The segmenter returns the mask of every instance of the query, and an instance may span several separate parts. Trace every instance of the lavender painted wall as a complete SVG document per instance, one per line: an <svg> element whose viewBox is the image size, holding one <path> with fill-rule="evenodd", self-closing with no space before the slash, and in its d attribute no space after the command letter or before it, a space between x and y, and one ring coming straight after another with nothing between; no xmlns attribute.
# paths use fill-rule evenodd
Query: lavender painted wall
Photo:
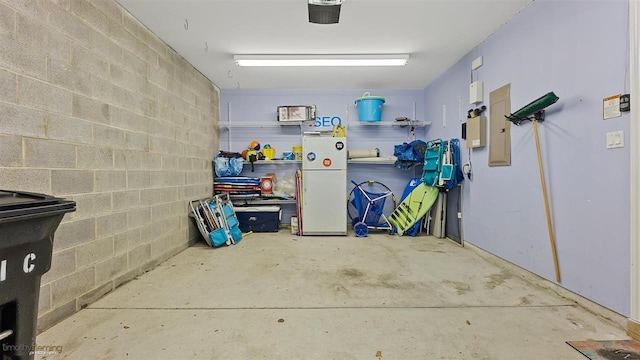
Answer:
<svg viewBox="0 0 640 360"><path fill-rule="evenodd" d="M567 1L537 0L425 89L425 117L434 121L429 135L446 138L460 136L459 97L463 98L462 113L475 106L467 105L471 63L477 56L483 56L484 65L475 72L474 78L484 81L484 104L488 106L490 91L510 82L512 112L549 91L554 91L561 99L547 110L547 120L539 125L542 152L561 274L561 285L624 315L629 316L630 282L629 237L629 147L609 150L605 148L605 132L623 130L628 145L629 116L602 120L602 98L625 92L627 53L627 2L619 0L603 1ZM465 240L552 281L554 273L546 224L532 125L524 123L511 129L512 165L507 167L488 167L488 147L472 150L473 180L465 182L463 193L463 227ZM447 106L447 127L442 126L442 105ZM463 162L469 158L465 152Z"/></svg>
<svg viewBox="0 0 640 360"><path fill-rule="evenodd" d="M228 132L222 129L220 134L222 150L241 151L255 138L263 145L267 143L276 148L277 155L281 156L283 151L291 151L292 145L301 145L301 129L296 126L281 126L273 127L277 120L276 112L277 106L288 105L316 105L318 117L340 117L345 124L358 124L357 110L354 101L368 91L360 88L351 90L221 90L220 99L220 121L238 124L243 122L264 123L265 127L233 128ZM371 95L385 97L381 122L389 126L347 126L347 149L368 149L379 148L382 156L393 156L393 145L413 140L408 128L391 126L396 117L404 116L422 121L420 114L425 114L424 103L424 89L390 90L371 90ZM358 183L368 180L376 180L388 186L399 200L405 186L410 178L421 174L421 167L411 171L403 171L390 165L348 164L348 179ZM253 174L247 166L241 175L252 176L261 176L268 172L274 172L278 178L289 175L296 169L295 165L257 165ZM424 140L429 127L416 129L415 138ZM283 222L288 223L292 208L288 205L283 210ZM331 130L331 127L304 128L303 131ZM354 187L350 182L346 185L349 192Z"/></svg>

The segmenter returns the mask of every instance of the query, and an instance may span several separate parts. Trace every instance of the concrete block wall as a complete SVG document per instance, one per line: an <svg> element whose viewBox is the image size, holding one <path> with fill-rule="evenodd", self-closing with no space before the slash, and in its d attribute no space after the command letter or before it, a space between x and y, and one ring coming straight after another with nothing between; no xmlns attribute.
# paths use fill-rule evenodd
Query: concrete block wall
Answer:
<svg viewBox="0 0 640 360"><path fill-rule="evenodd" d="M188 200L210 196L212 192L211 160L218 148L219 89L141 24L113 0L0 0L0 188L44 193L75 200L78 211L66 215L55 235L52 269L42 277L39 308L39 330L45 329L185 248L199 236L188 218Z"/></svg>

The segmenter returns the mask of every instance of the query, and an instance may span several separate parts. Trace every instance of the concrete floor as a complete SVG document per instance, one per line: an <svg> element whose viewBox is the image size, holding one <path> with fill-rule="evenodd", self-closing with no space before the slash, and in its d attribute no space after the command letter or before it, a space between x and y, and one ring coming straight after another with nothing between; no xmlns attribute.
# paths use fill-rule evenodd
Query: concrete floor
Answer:
<svg viewBox="0 0 640 360"><path fill-rule="evenodd" d="M38 336L37 345L62 346L62 352L42 359L392 359L586 359L564 341L589 339L608 340L629 338L621 327L578 306L574 302L526 281L511 269L494 265L469 248L463 248L449 241L425 236L412 238L376 233L364 238L346 237L300 237L281 232L249 235L237 246L213 249L199 243L113 292Z"/></svg>

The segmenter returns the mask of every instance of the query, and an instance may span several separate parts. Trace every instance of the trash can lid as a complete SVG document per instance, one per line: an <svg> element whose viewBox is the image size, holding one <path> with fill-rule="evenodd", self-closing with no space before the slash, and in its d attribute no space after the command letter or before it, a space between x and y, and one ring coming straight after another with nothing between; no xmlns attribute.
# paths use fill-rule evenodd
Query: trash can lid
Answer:
<svg viewBox="0 0 640 360"><path fill-rule="evenodd" d="M65 213L75 211L75 202L43 194L5 190L0 190L0 220L20 216L38 214L44 213L61 212Z"/></svg>

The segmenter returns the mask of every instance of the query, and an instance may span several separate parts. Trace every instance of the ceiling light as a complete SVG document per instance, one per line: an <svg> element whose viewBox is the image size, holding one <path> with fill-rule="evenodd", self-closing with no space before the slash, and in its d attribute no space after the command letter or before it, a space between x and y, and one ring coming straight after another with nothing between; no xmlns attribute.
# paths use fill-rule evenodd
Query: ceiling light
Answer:
<svg viewBox="0 0 640 360"><path fill-rule="evenodd" d="M399 54L391 55L385 54L383 55L234 55L234 59L237 65L244 66L327 66L405 66L410 55L404 54Z"/></svg>

